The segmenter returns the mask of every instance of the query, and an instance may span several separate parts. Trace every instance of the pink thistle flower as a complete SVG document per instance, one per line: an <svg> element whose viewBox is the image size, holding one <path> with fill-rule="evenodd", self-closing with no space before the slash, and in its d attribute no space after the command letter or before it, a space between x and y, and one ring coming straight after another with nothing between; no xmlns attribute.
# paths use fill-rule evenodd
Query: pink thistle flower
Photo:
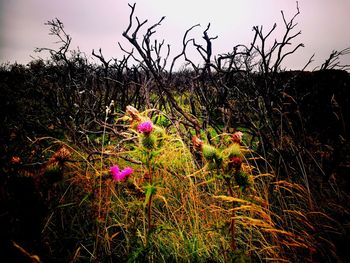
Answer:
<svg viewBox="0 0 350 263"><path fill-rule="evenodd" d="M118 174L119 174L120 170L118 166L116 165L112 165L114 166L110 167L110 172L112 173L113 177Z"/></svg>
<svg viewBox="0 0 350 263"><path fill-rule="evenodd" d="M126 168L122 170L119 174L120 177L125 178L132 174L133 173L133 169L130 167L126 167Z"/></svg>
<svg viewBox="0 0 350 263"><path fill-rule="evenodd" d="M137 128L137 130L141 133L148 134L152 132L153 128L153 123L150 121L147 121L140 123Z"/></svg>
<svg viewBox="0 0 350 263"><path fill-rule="evenodd" d="M133 169L129 167L127 167L121 171L117 165L113 165L110 169L111 172L114 180L118 181L122 181L126 179L129 175L133 173Z"/></svg>

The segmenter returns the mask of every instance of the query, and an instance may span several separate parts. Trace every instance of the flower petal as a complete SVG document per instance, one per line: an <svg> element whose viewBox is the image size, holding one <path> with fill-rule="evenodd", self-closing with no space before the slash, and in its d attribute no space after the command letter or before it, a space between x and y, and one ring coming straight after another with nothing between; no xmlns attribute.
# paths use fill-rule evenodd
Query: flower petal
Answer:
<svg viewBox="0 0 350 263"><path fill-rule="evenodd" d="M145 134L152 132L153 128L153 123L150 121L146 121L141 123L140 123L137 128L138 131L142 133L147 133Z"/></svg>

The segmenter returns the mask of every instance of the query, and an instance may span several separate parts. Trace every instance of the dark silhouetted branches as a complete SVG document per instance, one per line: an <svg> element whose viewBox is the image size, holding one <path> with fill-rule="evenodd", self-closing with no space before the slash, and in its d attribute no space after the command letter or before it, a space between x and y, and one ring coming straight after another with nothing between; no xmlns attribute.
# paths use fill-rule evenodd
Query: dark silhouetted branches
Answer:
<svg viewBox="0 0 350 263"><path fill-rule="evenodd" d="M148 69L152 74L156 82L160 82L159 81L160 74L157 74L158 70L156 61L160 61L159 53L154 51L161 49L162 44L158 44L156 48L150 44L151 40L151 36L156 32L154 29L161 24L165 17L163 17L156 23L147 29L146 34L145 34L141 43L137 42L137 34L141 27L146 24L149 20L145 20L142 22L139 21L138 17L135 17L136 21L137 21L137 25L134 31L130 34L129 32L133 25L134 13L136 4L132 5L129 5L131 9L131 13L129 19L129 24L127 28L123 33L123 35L136 49L138 53L142 58L141 63L145 63ZM151 55L156 52L156 59Z"/></svg>
<svg viewBox="0 0 350 263"><path fill-rule="evenodd" d="M38 52L47 51L50 53L52 60L56 62L63 61L68 64L69 64L68 52L72 39L69 35L65 32L63 23L58 19L57 18L55 19L47 22L44 24L50 27L50 32L49 34L58 38L58 39L57 43L61 45L58 50L47 48L36 48L35 51Z"/></svg>
<svg viewBox="0 0 350 263"><path fill-rule="evenodd" d="M283 11L281 12L285 27L285 31L283 37L281 41L275 39L272 47L268 48L267 45L267 41L272 33L276 30L277 24L275 23L271 29L264 35L263 26L254 26L253 29L257 37L258 42L254 41L252 45L259 54L261 59L259 68L263 73L267 74L271 72L276 73L280 68L282 61L288 56L294 53L298 48L305 46L301 43L296 46L290 51L285 51L285 47L292 44L291 41L302 33L299 31L296 33L292 33L292 31L295 27L297 25L294 20L300 13L297 1L297 11L291 20L287 21Z"/></svg>
<svg viewBox="0 0 350 263"><path fill-rule="evenodd" d="M161 24L165 17L162 17L159 21L148 28L141 42L141 44L137 39L137 35L142 26L146 24L147 20L140 22L138 17L135 18L137 22L137 26L132 33L129 32L132 27L134 18L134 13L136 4L132 5L129 4L131 11L129 19L129 23L126 30L123 32L123 36L134 46L138 53L142 58L141 64L145 64L147 68L143 67L146 72L150 72L155 81L162 104L161 106L165 107L166 103L163 95L165 95L171 106L169 111L173 112L173 108L184 117L189 123L189 124L199 132L198 123L197 119L192 116L183 110L183 109L177 102L174 97L169 88L170 83L163 72L166 62L163 63L163 66L159 66L160 57L159 52L160 49L163 44L163 42L158 43L157 41L154 42L157 47L150 45L151 41L151 36L156 32L155 28ZM168 50L166 58L168 58L170 50L170 46L168 46ZM156 52L156 56L155 58L151 55Z"/></svg>
<svg viewBox="0 0 350 263"><path fill-rule="evenodd" d="M333 50L330 55L321 66L320 70L331 69L335 69L348 70L350 69L350 65L342 65L340 60L341 56L348 55L350 54L350 47L339 51Z"/></svg>
<svg viewBox="0 0 350 263"><path fill-rule="evenodd" d="M300 43L296 46L290 51L283 53L285 45L292 45L291 41L299 35L301 34L301 30L296 33L292 35L290 35L290 33L294 28L298 24L294 22L294 20L300 13L299 7L297 1L297 12L290 21L287 22L283 11L281 11L285 27L285 33L284 35L281 43L279 43L277 57L275 63L273 67L273 72L277 72L278 71L281 64L285 57L292 54L298 49L301 47L304 47L304 44Z"/></svg>
<svg viewBox="0 0 350 263"><path fill-rule="evenodd" d="M193 44L196 48L199 53L205 62L204 67L208 72L206 73L210 74L211 73L210 68L211 66L215 66L211 64L212 56L212 40L214 40L218 38L218 36L214 37L209 37L208 35L208 31L210 27L210 22L205 30L204 30L202 39L203 38L204 39L206 43L206 47L205 48L201 45L196 43L194 39L193 42Z"/></svg>
<svg viewBox="0 0 350 263"><path fill-rule="evenodd" d="M195 66L192 61L187 58L186 54L186 50L187 46L193 39L187 39L187 36L192 29L201 25L197 24L187 29L183 37L182 42L182 49L181 53L177 55L173 58L169 72L170 74L170 80L172 75L174 66L176 61L182 56L184 56L185 60L186 61L190 63L195 69Z"/></svg>

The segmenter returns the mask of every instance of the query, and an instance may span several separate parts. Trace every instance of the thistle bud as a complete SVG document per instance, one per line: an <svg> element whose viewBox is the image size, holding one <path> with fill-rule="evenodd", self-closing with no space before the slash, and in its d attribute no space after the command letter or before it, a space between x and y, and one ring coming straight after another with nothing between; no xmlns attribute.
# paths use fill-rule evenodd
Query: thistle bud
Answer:
<svg viewBox="0 0 350 263"><path fill-rule="evenodd" d="M129 105L129 106L126 107L126 111L131 117L133 122L134 121L141 121L140 114L138 110L133 107Z"/></svg>
<svg viewBox="0 0 350 263"><path fill-rule="evenodd" d="M228 149L228 157L230 158L234 157L238 157L242 155L241 152L240 145L236 143L232 144Z"/></svg>
<svg viewBox="0 0 350 263"><path fill-rule="evenodd" d="M242 163L242 158L237 156L234 156L230 158L229 161L228 165L230 170L235 169L237 171L239 171L241 169Z"/></svg>
<svg viewBox="0 0 350 263"><path fill-rule="evenodd" d="M195 149L197 150L201 150L203 145L203 141L196 136L193 136L192 138L192 142Z"/></svg>
<svg viewBox="0 0 350 263"><path fill-rule="evenodd" d="M242 132L238 131L239 132L235 132L232 136L232 142L240 145L242 140L243 134Z"/></svg>
<svg viewBox="0 0 350 263"><path fill-rule="evenodd" d="M211 160L212 160L217 157L217 152L216 148L212 146L207 144L203 144L202 147L202 152L205 159L210 161Z"/></svg>

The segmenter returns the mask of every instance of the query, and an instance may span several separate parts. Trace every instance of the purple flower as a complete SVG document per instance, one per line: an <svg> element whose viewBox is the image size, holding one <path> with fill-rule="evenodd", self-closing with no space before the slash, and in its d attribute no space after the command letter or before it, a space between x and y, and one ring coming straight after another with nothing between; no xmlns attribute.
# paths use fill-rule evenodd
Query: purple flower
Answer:
<svg viewBox="0 0 350 263"><path fill-rule="evenodd" d="M133 169L130 167L126 167L126 168L122 170L119 174L119 176L124 178L132 174L133 173Z"/></svg>
<svg viewBox="0 0 350 263"><path fill-rule="evenodd" d="M116 165L112 165L114 166L110 167L110 170L113 176L116 174L119 174L120 171L118 166Z"/></svg>
<svg viewBox="0 0 350 263"><path fill-rule="evenodd" d="M137 128L138 131L145 134L150 134L148 133L152 132L153 128L153 123L150 121L146 121L141 123L140 123Z"/></svg>
<svg viewBox="0 0 350 263"><path fill-rule="evenodd" d="M121 171L117 165L113 165L110 169L111 172L114 180L118 181L122 181L128 177L129 175L133 173L133 169L129 167L127 167Z"/></svg>

